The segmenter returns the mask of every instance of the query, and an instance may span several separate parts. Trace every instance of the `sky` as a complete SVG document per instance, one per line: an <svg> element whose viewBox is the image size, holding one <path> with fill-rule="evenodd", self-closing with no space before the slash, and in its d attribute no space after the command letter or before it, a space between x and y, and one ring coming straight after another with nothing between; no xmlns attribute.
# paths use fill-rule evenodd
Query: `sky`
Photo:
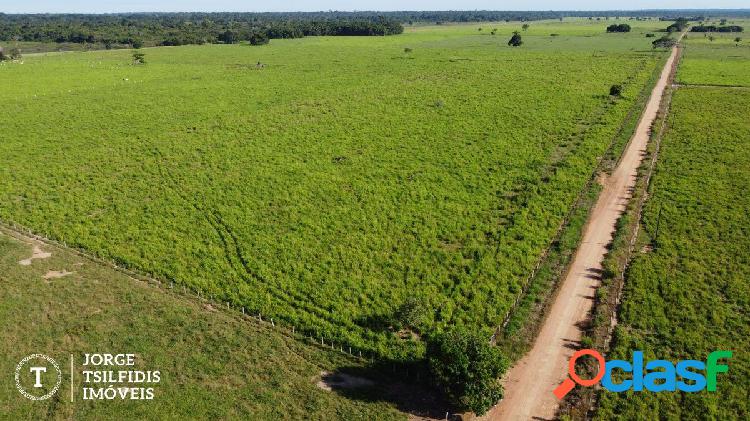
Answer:
<svg viewBox="0 0 750 421"><path fill-rule="evenodd" d="M387 11L392 10L621 10L689 8L750 8L750 1L746 0L526 0L522 2L513 2L493 0L298 0L274 0L270 1L246 0L55 0L33 0L29 1L7 0L0 0L0 13L62 13L66 12L87 13L142 12L165 11L244 11L249 12L272 11L373 10Z"/></svg>

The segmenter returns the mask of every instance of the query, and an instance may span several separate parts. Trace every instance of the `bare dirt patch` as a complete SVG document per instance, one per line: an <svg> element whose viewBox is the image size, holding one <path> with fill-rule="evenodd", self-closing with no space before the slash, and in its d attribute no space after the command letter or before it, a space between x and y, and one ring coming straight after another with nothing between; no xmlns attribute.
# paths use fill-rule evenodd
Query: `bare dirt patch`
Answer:
<svg viewBox="0 0 750 421"><path fill-rule="evenodd" d="M23 266L27 266L31 265L33 260L40 259L45 259L51 257L52 253L43 251L39 244L33 244L32 257L20 261L17 263Z"/></svg>
<svg viewBox="0 0 750 421"><path fill-rule="evenodd" d="M324 371L320 373L321 379L315 384L322 389L328 391L366 387L374 385L372 381L367 379L343 373L333 373Z"/></svg>
<svg viewBox="0 0 750 421"><path fill-rule="evenodd" d="M56 279L64 277L72 274L75 272L69 272L63 269L64 270L58 271L53 271L51 270L46 273L43 277L44 280Z"/></svg>

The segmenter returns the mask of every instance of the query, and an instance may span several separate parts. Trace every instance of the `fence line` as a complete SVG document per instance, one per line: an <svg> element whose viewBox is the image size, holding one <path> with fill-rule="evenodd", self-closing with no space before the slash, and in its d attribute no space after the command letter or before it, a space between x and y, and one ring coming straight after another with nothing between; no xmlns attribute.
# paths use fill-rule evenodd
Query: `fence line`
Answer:
<svg viewBox="0 0 750 421"><path fill-rule="evenodd" d="M658 160L662 138L667 126L672 99L672 91L678 87L669 87L673 79L682 56L680 47L677 47L679 55L674 62L671 76L663 97L666 101L661 111L662 113L659 129L656 135L654 151L651 157L649 168L643 183L642 194L639 199L634 220L635 226L631 235L625 257L625 262L619 274L618 281L621 286L618 290L615 300L615 305L611 308L609 316L610 323L604 343L605 349L609 349L609 344L612 338L617 319L617 312L622 296L622 287L625 281L625 275L631 262L631 258L637 242L641 225L642 212L649 195L648 193L652 176Z"/></svg>
<svg viewBox="0 0 750 421"><path fill-rule="evenodd" d="M182 293L174 290L174 280L169 280L168 284L157 279L150 274L118 264L116 260L107 260L78 248L69 245L64 241L59 241L36 233L31 229L15 222L0 221L0 231L4 230L7 234L20 240L31 239L73 254L97 264L114 270L133 280L156 286L163 292L170 292L175 295L187 298L194 298L201 302L215 304L214 309L219 309L223 307L224 302L214 300L212 295L208 298L202 295L202 291L182 284ZM246 311L245 306L237 306L233 308L230 302L226 301L227 312L238 312L232 316L238 316L243 320L248 321L252 320L261 325L278 331L286 336L296 340L304 340L309 336L297 330L295 326L290 324L290 329L278 324L271 318L264 321L259 311L257 318ZM365 350L352 345L345 341L337 341L330 339L327 345L324 335L320 335L320 343L310 334L311 342L320 349L327 350L333 349L352 358L365 362L373 362L377 354L370 354ZM348 353L344 351L346 345Z"/></svg>
<svg viewBox="0 0 750 421"><path fill-rule="evenodd" d="M648 97L642 107L632 107L618 129L616 134L612 138L607 148L598 159L595 167L588 179L586 183L578 193L575 200L556 230L555 234L538 259L533 269L525 279L521 291L516 298L504 317L501 325L497 327L495 331L490 338L490 343L495 343L497 337L507 325L521 300L525 297L531 284L539 269L546 260L552 248L560 239L566 226L568 225L573 214L578 208L583 198L590 190L598 175L603 169L602 165L607 155L611 152L615 145L618 138L622 133L627 123L635 111L645 107L648 101ZM648 84L641 89L641 97L650 85ZM632 139L632 135L625 146L625 149ZM621 155L617 159L616 164L622 159ZM636 124L641 121L641 116Z"/></svg>

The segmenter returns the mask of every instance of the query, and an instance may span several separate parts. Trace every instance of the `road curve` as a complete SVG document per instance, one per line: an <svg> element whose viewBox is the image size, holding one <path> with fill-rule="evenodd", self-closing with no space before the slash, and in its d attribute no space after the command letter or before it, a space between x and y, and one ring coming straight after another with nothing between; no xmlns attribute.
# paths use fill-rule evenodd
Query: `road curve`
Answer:
<svg viewBox="0 0 750 421"><path fill-rule="evenodd" d="M649 140L650 128L657 114L664 91L672 76L678 47L674 47L653 90L639 123L617 167L610 177L603 181L603 189L591 214L580 245L574 257L569 271L562 284L531 351L515 364L504 378L505 398L481 419L502 420L554 419L559 402L552 392L566 377L568 361L581 339L581 331L577 326L586 319L593 305L592 297L600 282L599 276L607 246L612 240L617 220L624 210L636 181L636 175Z"/></svg>

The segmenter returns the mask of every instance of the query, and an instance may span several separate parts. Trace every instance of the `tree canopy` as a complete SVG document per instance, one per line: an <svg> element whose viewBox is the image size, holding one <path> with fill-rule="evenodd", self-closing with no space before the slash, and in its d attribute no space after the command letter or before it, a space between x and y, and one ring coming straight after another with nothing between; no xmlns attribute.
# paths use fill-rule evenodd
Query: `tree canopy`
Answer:
<svg viewBox="0 0 750 421"><path fill-rule="evenodd" d="M12 40L34 42L100 43L111 46L130 46L137 48L148 46L220 43L232 44L238 42L277 38L297 38L307 36L378 36L399 34L403 32L403 26L396 20L378 15L350 15L334 13L327 15L311 14L306 18L293 14L215 13L153 13L149 14L77 15L0 15L0 40Z"/></svg>
<svg viewBox="0 0 750 421"><path fill-rule="evenodd" d="M513 35L508 42L509 47L510 46L517 47L523 44L522 38L518 31L514 31Z"/></svg>
<svg viewBox="0 0 750 421"><path fill-rule="evenodd" d="M502 388L498 379L507 368L508 364L500 349L489 343L488 338L462 328L454 328L447 332L437 334L428 339L427 350L427 356L429 367L436 384L441 388L452 403L463 410L470 410L480 415L484 413L502 398Z"/></svg>
<svg viewBox="0 0 750 421"><path fill-rule="evenodd" d="M614 24L607 27L606 30L608 33L623 32L629 32L632 30L631 29L630 25L626 24Z"/></svg>
<svg viewBox="0 0 750 421"><path fill-rule="evenodd" d="M691 27L690 32L720 32L724 33L731 32L743 32L744 30L743 26L733 25L718 26L710 25L699 25Z"/></svg>

